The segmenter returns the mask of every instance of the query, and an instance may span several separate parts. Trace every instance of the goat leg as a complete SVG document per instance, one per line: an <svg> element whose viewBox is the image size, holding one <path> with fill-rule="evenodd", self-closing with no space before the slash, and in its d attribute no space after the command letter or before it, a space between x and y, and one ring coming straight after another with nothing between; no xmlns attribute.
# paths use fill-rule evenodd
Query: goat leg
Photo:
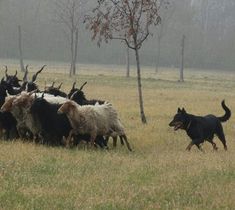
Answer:
<svg viewBox="0 0 235 210"><path fill-rule="evenodd" d="M71 129L67 138L66 140L65 138L65 143L66 147L70 147L71 143L73 142L72 138L74 134L76 134L75 130L73 129Z"/></svg>
<svg viewBox="0 0 235 210"><path fill-rule="evenodd" d="M95 146L95 140L97 136L96 133L92 133L94 134L91 134L90 138L90 142L91 146Z"/></svg>
<svg viewBox="0 0 235 210"><path fill-rule="evenodd" d="M124 142L122 136L119 136L122 147L124 144Z"/></svg>
<svg viewBox="0 0 235 210"><path fill-rule="evenodd" d="M129 151L133 151L132 150L129 143L125 134L121 136L121 138L122 136L126 144Z"/></svg>
<svg viewBox="0 0 235 210"><path fill-rule="evenodd" d="M116 147L117 145L117 137L116 136L111 138L113 138L113 147Z"/></svg>

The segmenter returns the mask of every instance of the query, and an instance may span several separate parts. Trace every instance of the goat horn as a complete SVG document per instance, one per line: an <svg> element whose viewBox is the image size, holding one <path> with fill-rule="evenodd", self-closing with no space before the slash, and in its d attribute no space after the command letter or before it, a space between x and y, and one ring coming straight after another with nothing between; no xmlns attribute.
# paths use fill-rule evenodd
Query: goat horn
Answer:
<svg viewBox="0 0 235 210"><path fill-rule="evenodd" d="M5 75L8 76L7 72L8 70L8 68L5 64Z"/></svg>
<svg viewBox="0 0 235 210"><path fill-rule="evenodd" d="M26 65L25 69L25 73L23 78L23 82L27 82L28 81L27 77L28 73L28 66L30 65Z"/></svg>
<svg viewBox="0 0 235 210"><path fill-rule="evenodd" d="M72 88L73 89L75 89L76 82L74 82Z"/></svg>
<svg viewBox="0 0 235 210"><path fill-rule="evenodd" d="M87 83L87 80L80 88L81 91L83 88Z"/></svg>
<svg viewBox="0 0 235 210"><path fill-rule="evenodd" d="M10 95L8 91L7 89L6 92L7 96L11 96Z"/></svg>
<svg viewBox="0 0 235 210"><path fill-rule="evenodd" d="M54 87L55 82L54 80L51 86L52 87Z"/></svg>
<svg viewBox="0 0 235 210"><path fill-rule="evenodd" d="M16 77L18 72L17 73L17 69L16 72L14 76Z"/></svg>
<svg viewBox="0 0 235 210"><path fill-rule="evenodd" d="M43 100L44 96L44 91L41 97Z"/></svg>
<svg viewBox="0 0 235 210"><path fill-rule="evenodd" d="M46 65L43 65L40 70L35 73L37 74L34 74L32 78L32 82L36 82L35 81L39 73L41 73L44 68Z"/></svg>
<svg viewBox="0 0 235 210"><path fill-rule="evenodd" d="M57 89L60 89L63 83L61 83L58 87Z"/></svg>
<svg viewBox="0 0 235 210"><path fill-rule="evenodd" d="M78 90L76 91L71 95L69 99L72 100L75 94L78 93Z"/></svg>
<svg viewBox="0 0 235 210"><path fill-rule="evenodd" d="M35 94L37 90L34 90L28 93L30 97L34 92Z"/></svg>

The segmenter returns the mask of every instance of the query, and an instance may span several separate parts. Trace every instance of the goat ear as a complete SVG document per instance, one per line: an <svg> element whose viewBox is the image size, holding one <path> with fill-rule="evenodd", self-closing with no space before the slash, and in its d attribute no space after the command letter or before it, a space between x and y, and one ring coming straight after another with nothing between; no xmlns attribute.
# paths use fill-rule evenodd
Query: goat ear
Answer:
<svg viewBox="0 0 235 210"><path fill-rule="evenodd" d="M35 92L34 99L37 99L37 96Z"/></svg>
<svg viewBox="0 0 235 210"><path fill-rule="evenodd" d="M183 107L182 112L182 113L186 113L186 111Z"/></svg>
<svg viewBox="0 0 235 210"><path fill-rule="evenodd" d="M87 80L80 88L81 91L83 88L87 83Z"/></svg>
<svg viewBox="0 0 235 210"><path fill-rule="evenodd" d="M178 107L177 113L181 113L183 111L179 108Z"/></svg>

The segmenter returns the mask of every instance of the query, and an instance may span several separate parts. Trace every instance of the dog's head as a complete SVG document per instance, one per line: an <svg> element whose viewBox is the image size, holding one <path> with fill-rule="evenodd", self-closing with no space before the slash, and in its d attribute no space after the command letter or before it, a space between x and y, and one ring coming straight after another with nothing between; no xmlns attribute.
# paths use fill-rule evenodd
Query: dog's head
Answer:
<svg viewBox="0 0 235 210"><path fill-rule="evenodd" d="M187 126L189 122L189 119L188 114L187 114L185 109L183 107L182 109L178 108L178 110L176 114L173 119L169 124L170 127L174 127L174 129L175 131L179 129L185 129Z"/></svg>

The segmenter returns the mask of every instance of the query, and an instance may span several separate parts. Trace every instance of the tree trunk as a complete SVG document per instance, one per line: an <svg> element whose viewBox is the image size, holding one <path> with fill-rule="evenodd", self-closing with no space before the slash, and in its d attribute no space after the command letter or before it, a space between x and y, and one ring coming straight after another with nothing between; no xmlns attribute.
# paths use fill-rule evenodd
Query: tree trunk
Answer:
<svg viewBox="0 0 235 210"><path fill-rule="evenodd" d="M183 82L184 80L184 73L183 75L184 71L184 49L185 35L183 35L182 39L181 48L182 46L181 53L181 61L180 76L180 80L178 81Z"/></svg>
<svg viewBox="0 0 235 210"><path fill-rule="evenodd" d="M74 76L76 73L76 65L77 61L78 47L78 30L76 30L75 37L75 41L74 46L75 44L74 49L74 55L73 64L74 68L72 73L73 73Z"/></svg>
<svg viewBox="0 0 235 210"><path fill-rule="evenodd" d="M156 60L155 73L159 72L158 71L160 59L161 49L161 38L158 37L158 44L157 55Z"/></svg>
<svg viewBox="0 0 235 210"><path fill-rule="evenodd" d="M130 59L129 52L129 48L130 47L126 46L126 77L129 78L130 76Z"/></svg>
<svg viewBox="0 0 235 210"><path fill-rule="evenodd" d="M75 30L71 30L71 59L70 72L70 76L72 76L76 74L76 65L77 59L78 43L78 30L74 29Z"/></svg>
<svg viewBox="0 0 235 210"><path fill-rule="evenodd" d="M74 31L72 28L70 32L71 37L70 40L71 38L70 42L71 56L70 71L70 75L69 73L70 77L71 77L73 73L74 67L74 61L73 63L74 57Z"/></svg>
<svg viewBox="0 0 235 210"><path fill-rule="evenodd" d="M25 70L23 60L22 44L22 36L21 31L21 27L19 24L18 29L18 38L19 50L19 54L20 64L21 72L25 72Z"/></svg>
<svg viewBox="0 0 235 210"><path fill-rule="evenodd" d="M139 98L140 112L142 124L143 122L144 124L147 123L147 122L144 111L143 99L142 92L141 77L140 63L139 58L139 53L137 47L135 50L136 61L137 69L137 76L138 88Z"/></svg>

